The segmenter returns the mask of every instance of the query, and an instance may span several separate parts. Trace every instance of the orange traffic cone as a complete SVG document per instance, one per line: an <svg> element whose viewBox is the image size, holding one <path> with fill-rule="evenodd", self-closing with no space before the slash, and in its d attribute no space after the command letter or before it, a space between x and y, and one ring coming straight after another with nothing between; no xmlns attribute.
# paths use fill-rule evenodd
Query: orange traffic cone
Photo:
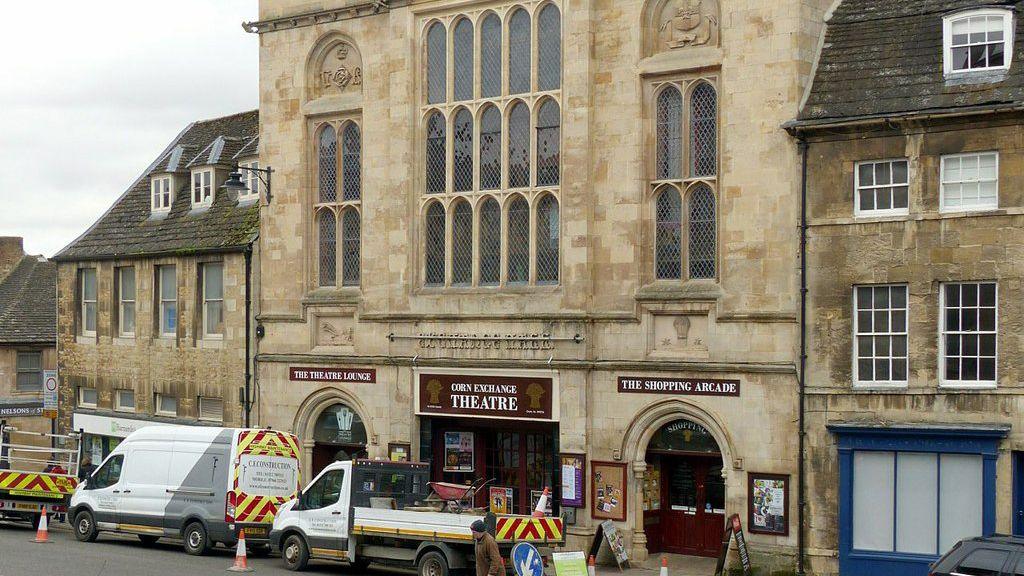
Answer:
<svg viewBox="0 0 1024 576"><path fill-rule="evenodd" d="M239 533L235 559L233 566L232 566L226 570L236 572L250 572L253 570L247 566L247 555L244 528Z"/></svg>
<svg viewBox="0 0 1024 576"><path fill-rule="evenodd" d="M590 555L587 564L587 568L588 576L596 576L596 572L595 559L594 555Z"/></svg>
<svg viewBox="0 0 1024 576"><path fill-rule="evenodd" d="M38 543L48 543L48 520L46 507L44 504L37 529L37 533L35 539L31 542Z"/></svg>
<svg viewBox="0 0 1024 576"><path fill-rule="evenodd" d="M538 500L538 502L532 515L535 518L541 518L545 517L546 513L547 504L550 497L550 492L549 487L545 487L541 497Z"/></svg>
<svg viewBox="0 0 1024 576"><path fill-rule="evenodd" d="M662 556L660 572L660 576L668 576L668 570L667 557L663 555Z"/></svg>

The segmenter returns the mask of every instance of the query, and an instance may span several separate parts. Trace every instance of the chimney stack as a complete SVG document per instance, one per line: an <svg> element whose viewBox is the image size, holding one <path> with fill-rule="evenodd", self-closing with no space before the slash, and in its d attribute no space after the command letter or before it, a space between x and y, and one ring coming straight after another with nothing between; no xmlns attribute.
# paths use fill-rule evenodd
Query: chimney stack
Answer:
<svg viewBox="0 0 1024 576"><path fill-rule="evenodd" d="M3 279L21 260L25 256L22 237L4 236L0 236L0 279Z"/></svg>

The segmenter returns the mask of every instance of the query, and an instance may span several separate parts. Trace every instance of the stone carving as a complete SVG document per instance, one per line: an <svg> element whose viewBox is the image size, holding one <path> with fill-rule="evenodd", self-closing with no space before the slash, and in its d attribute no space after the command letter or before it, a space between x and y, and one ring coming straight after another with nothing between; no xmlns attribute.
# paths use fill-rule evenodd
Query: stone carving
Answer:
<svg viewBox="0 0 1024 576"><path fill-rule="evenodd" d="M717 2L713 0L674 0L666 4L662 12L659 28L660 39L668 49L675 49L695 46L718 45L719 22Z"/></svg>
<svg viewBox="0 0 1024 576"><path fill-rule="evenodd" d="M679 316L673 321L673 326L676 332L678 342L685 345L688 339L690 327L690 321L688 317L684 316Z"/></svg>
<svg viewBox="0 0 1024 576"><path fill-rule="evenodd" d="M319 321L319 326L317 342L319 346L351 346L353 343L353 328L351 325L343 326L345 319L335 318L321 318Z"/></svg>
<svg viewBox="0 0 1024 576"><path fill-rule="evenodd" d="M677 354L692 356L702 356L707 354L708 348L707 342L708 320L707 315L697 314L659 315L654 315L654 350L658 352Z"/></svg>
<svg viewBox="0 0 1024 576"><path fill-rule="evenodd" d="M345 41L340 41L324 51L321 62L316 74L315 82L318 93L338 92L343 93L353 90L361 90L363 75L361 58L358 52L352 45Z"/></svg>

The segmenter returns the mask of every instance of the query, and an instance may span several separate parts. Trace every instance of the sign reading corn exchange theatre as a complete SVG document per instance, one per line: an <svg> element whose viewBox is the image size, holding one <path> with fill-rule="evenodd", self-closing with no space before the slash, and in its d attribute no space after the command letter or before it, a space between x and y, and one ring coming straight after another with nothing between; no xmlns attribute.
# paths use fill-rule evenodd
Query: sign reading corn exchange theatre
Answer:
<svg viewBox="0 0 1024 576"><path fill-rule="evenodd" d="M729 380L715 379L674 379L639 377L618 377L618 392L623 393L640 393L708 396L729 396L736 397L740 396L740 381L733 379Z"/></svg>
<svg viewBox="0 0 1024 576"><path fill-rule="evenodd" d="M475 417L499 417L538 420L551 420L553 412L553 380L549 378L500 377L495 376L433 374L420 374L418 385L418 414L432 414L461 415Z"/></svg>

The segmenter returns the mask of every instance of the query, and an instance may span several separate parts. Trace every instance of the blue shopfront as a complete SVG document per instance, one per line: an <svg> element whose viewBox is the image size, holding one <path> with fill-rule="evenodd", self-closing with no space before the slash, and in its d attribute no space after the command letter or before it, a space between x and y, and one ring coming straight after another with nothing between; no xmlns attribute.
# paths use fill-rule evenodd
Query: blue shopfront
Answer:
<svg viewBox="0 0 1024 576"><path fill-rule="evenodd" d="M925 576L931 563L963 538L993 534L996 521L996 466L999 444L1009 431L1009 426L949 425L870 425L852 424L831 424L827 427L837 438L839 457L839 551L840 571L843 576Z"/></svg>

